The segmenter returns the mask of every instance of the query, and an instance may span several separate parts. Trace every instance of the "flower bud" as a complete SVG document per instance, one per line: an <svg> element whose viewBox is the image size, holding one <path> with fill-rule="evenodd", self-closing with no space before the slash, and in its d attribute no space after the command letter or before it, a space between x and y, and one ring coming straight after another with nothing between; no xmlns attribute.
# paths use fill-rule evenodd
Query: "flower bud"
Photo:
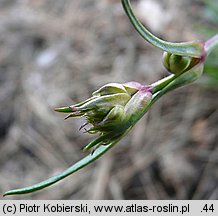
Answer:
<svg viewBox="0 0 218 216"><path fill-rule="evenodd" d="M200 59L187 56L176 55L171 53L165 52L164 51L163 58L163 63L166 69L170 72L174 74L179 75L186 71L191 69L192 68L201 61L200 60Z"/></svg>
<svg viewBox="0 0 218 216"><path fill-rule="evenodd" d="M88 129L86 129L86 132L91 133L95 133L100 132L100 137L99 137L87 145L83 150L87 150L91 148L96 145L105 144L109 143L113 140L118 138L122 136L144 115L152 98L152 95L148 87L142 85L136 82L130 82L122 84L114 83L105 85L93 93L92 97L80 103L73 105L69 107L65 107L56 109L56 111L62 112L66 112L71 113L65 118L74 117L83 117L86 119L87 123L93 125Z"/></svg>

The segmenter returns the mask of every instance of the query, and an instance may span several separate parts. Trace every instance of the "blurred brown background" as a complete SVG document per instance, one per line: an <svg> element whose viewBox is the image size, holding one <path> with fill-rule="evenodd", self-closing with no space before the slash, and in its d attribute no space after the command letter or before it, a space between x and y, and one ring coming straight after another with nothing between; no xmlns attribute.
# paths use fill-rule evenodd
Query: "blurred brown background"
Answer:
<svg viewBox="0 0 218 216"><path fill-rule="evenodd" d="M79 119L71 119L64 121L64 115L52 111L56 107L70 105L90 97L91 93L106 83L117 82L138 81L147 85L167 75L161 62L162 52L141 39L132 27L122 9L121 2L117 0L0 0L0 143L0 193L12 189L31 185L59 173L86 155L80 149L94 137L77 130L84 121ZM179 89L164 96L152 108L127 136L109 152L97 161L57 184L44 190L28 195L8 197L7 199L218 199L218 110L218 88L205 88L199 82ZM206 25L218 31L218 25L209 22L205 15L206 1L174 0L139 0L132 1L135 11L142 21L157 35L170 41L187 41L195 39L205 39L209 36L200 31Z"/></svg>

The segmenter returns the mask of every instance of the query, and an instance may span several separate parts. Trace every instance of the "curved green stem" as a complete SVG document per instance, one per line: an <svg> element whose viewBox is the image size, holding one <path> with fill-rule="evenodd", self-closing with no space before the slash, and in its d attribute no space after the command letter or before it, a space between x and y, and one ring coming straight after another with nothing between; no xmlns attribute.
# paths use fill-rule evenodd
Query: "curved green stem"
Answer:
<svg viewBox="0 0 218 216"><path fill-rule="evenodd" d="M165 51L178 55L183 55L192 57L199 58L203 55L204 51L203 42L197 41L190 42L176 43L168 42L160 39L147 30L137 18L134 14L129 0L122 0L122 4L124 9L132 24L139 34L146 40L150 43L159 48Z"/></svg>
<svg viewBox="0 0 218 216"><path fill-rule="evenodd" d="M212 50L216 47L218 46L218 34L217 34L205 42L205 51L207 54L208 56Z"/></svg>

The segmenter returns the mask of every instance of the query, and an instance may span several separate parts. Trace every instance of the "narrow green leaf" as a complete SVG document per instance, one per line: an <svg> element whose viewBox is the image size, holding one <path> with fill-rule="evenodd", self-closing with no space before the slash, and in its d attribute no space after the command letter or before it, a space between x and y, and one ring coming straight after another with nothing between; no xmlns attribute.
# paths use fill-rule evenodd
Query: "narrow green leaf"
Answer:
<svg viewBox="0 0 218 216"><path fill-rule="evenodd" d="M97 145L102 143L103 141L108 140L108 139L113 137L113 134L111 133L109 134L102 135L91 142L83 148L83 151L86 151Z"/></svg>
<svg viewBox="0 0 218 216"><path fill-rule="evenodd" d="M124 9L132 24L138 33L146 40L150 43L159 48L167 52L172 53L178 55L183 55L192 57L199 58L204 55L204 43L201 41L186 42L180 43L174 43L165 41L161 39L160 39L147 30L137 18L134 14L129 0L122 0L122 4Z"/></svg>
<svg viewBox="0 0 218 216"><path fill-rule="evenodd" d="M31 193L40 190L49 186L59 181L76 172L89 164L97 159L104 154L116 144L123 136L122 136L117 139L113 141L109 144L104 146L103 145L98 148L93 152L95 153L90 154L70 167L60 174L56 176L50 178L46 180L28 187L17 189L11 190L4 193L3 196L13 195L17 195ZM127 130L125 134L128 132Z"/></svg>
<svg viewBox="0 0 218 216"><path fill-rule="evenodd" d="M55 108L54 110L58 112L71 113L72 113L72 109L69 107L63 107L59 108Z"/></svg>

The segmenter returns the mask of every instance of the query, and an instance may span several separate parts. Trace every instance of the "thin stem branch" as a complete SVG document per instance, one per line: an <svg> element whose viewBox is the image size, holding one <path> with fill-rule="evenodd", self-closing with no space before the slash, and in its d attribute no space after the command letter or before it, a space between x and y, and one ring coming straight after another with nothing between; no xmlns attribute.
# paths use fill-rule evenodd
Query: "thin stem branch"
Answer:
<svg viewBox="0 0 218 216"><path fill-rule="evenodd" d="M175 89L183 86L194 82L195 81L202 75L203 71L204 64L201 64L191 70L176 77L175 75L167 77L169 79L165 79L168 80L168 85L163 78L158 85L157 83L156 85L156 89L161 88L161 90L157 91L156 90L154 94L153 92L152 102L149 105L151 106L161 97L168 92Z"/></svg>
<svg viewBox="0 0 218 216"><path fill-rule="evenodd" d="M175 79L177 78L177 76L173 74L172 74L168 76L160 80L159 80L156 82L150 85L151 89L152 89L152 93L154 94L159 91L161 90L171 82Z"/></svg>

